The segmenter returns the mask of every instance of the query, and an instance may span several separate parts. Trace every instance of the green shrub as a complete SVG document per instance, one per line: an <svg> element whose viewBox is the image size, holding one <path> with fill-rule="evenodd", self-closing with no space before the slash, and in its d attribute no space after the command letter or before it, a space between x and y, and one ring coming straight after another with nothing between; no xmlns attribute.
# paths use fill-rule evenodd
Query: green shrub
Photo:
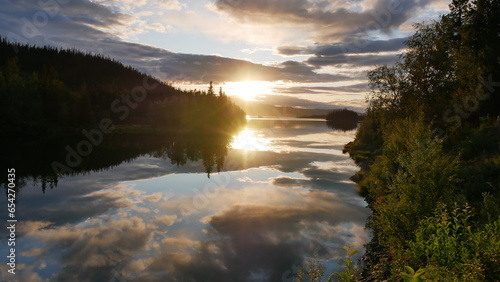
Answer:
<svg viewBox="0 0 500 282"><path fill-rule="evenodd" d="M411 243L407 252L409 265L428 269L425 276L429 279L440 280L471 281L491 281L499 279L500 272L498 268L500 256L500 218L479 228L474 228L472 219L473 215L472 209L467 205L461 208L456 206L450 210L440 204L433 216L421 221L415 234L415 240Z"/></svg>

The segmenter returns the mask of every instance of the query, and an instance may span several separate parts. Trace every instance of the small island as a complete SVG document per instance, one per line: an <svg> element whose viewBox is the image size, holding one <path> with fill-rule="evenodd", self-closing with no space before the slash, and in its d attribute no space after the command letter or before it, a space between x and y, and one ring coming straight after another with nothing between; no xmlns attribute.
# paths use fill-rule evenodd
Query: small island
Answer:
<svg viewBox="0 0 500 282"><path fill-rule="evenodd" d="M334 130L345 131L353 130L357 128L359 122L363 120L363 116L354 111L345 108L343 109L339 109L333 110L326 115L327 125Z"/></svg>

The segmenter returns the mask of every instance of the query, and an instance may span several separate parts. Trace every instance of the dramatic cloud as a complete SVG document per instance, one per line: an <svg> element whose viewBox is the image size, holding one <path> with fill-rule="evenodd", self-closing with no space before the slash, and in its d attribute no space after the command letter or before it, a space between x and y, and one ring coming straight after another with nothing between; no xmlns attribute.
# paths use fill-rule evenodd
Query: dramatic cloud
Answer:
<svg viewBox="0 0 500 282"><path fill-rule="evenodd" d="M292 56L293 55L304 55L327 56L344 55L364 53L386 52L393 51L399 51L405 48L404 42L409 39L406 37L402 38L397 38L386 40L373 40L361 39L357 41L339 43L315 46L303 47L284 46L278 48L279 54Z"/></svg>
<svg viewBox="0 0 500 282"><path fill-rule="evenodd" d="M313 86L309 87L301 86L295 86L289 87L285 89L280 89L281 93L292 94L322 94L332 92L346 92L359 93L369 91L367 83L359 83L350 85L342 86L333 86L329 87L323 86L325 87Z"/></svg>
<svg viewBox="0 0 500 282"><path fill-rule="evenodd" d="M406 23L412 21L417 12L427 8L432 1L405 0L385 1L316 1L300 0L286 1L278 0L266 1L260 0L256 1L242 0L238 1L218 0L215 6L221 11L241 20L246 23L258 23L270 25L284 22L297 26L311 26L311 32L309 36L314 44L303 46L282 46L277 48L277 53L286 56L310 56L303 63L294 62L299 68L312 67L315 72L324 73L339 73L343 70L365 70L372 69L375 65L392 64L397 60L397 54L404 50L404 42L408 37L381 39L372 38L385 38Z"/></svg>
<svg viewBox="0 0 500 282"><path fill-rule="evenodd" d="M402 52L405 47L404 43L408 38L405 37L386 40L358 41L306 47L281 47L277 49L279 53L285 55L307 55L311 56L304 62L316 68L328 66L334 66L338 68L348 68L353 69L365 67L371 68L376 65L389 64L395 63L398 58L398 54Z"/></svg>
<svg viewBox="0 0 500 282"><path fill-rule="evenodd" d="M403 24L413 16L420 9L428 5L432 1L406 0L396 0L392 1L380 0L373 1L369 0L361 1L325 1L293 0L289 1L279 0L217 0L216 7L220 10L244 21L258 22L270 24L286 22L297 25L312 25L316 34L315 41L321 43L362 36L366 36L369 32L378 31L389 33Z"/></svg>
<svg viewBox="0 0 500 282"><path fill-rule="evenodd" d="M93 2L83 0L65 1L63 5L55 1L51 2L20 0L22 1L10 1L2 0L0 2L2 6L0 29L3 35L18 41L42 44L43 43L57 42L59 40L63 41L77 42L80 40L88 41L105 38L118 38L116 34L106 32L106 30L122 27L126 23L132 20L132 16L125 14L113 11L107 7ZM75 34L80 34L76 38Z"/></svg>
<svg viewBox="0 0 500 282"><path fill-rule="evenodd" d="M152 232L146 229L144 221L136 216L128 218L112 219L103 221L95 219L87 224L59 226L33 230L30 233L30 239L42 244L45 248L34 248L23 252L23 256L39 258L34 265L39 267L45 263L53 263L53 257L57 254L61 269L51 280L60 281L109 281L113 279L113 271L120 262L128 260L140 250L144 249L147 243L151 238ZM36 226L43 226L35 222L26 222L27 225ZM30 272L25 269L21 275L25 275Z"/></svg>
<svg viewBox="0 0 500 282"><path fill-rule="evenodd" d="M397 60L398 56L394 54L389 54L385 55L366 55L346 56L342 55L328 56L318 56L309 58L307 61L308 64L318 67L329 66L334 66L341 67L339 66L352 67L372 67L376 65L389 64L393 64Z"/></svg>
<svg viewBox="0 0 500 282"><path fill-rule="evenodd" d="M337 74L320 74L315 72L315 67L306 64L293 61L288 61L280 63L275 66L266 66L242 60L231 59L217 56L194 55L188 54L171 54L162 59L152 62L145 63L153 70L157 69L156 73L160 78L169 80L201 83L206 83L210 81L220 82L253 80L274 81L311 82L331 82L335 81L350 80L349 76Z"/></svg>
<svg viewBox="0 0 500 282"><path fill-rule="evenodd" d="M77 48L85 51L104 54L164 79L170 81L179 81L195 83L206 83L214 81L266 80L270 81L321 82L335 81L349 79L349 77L335 74L318 74L313 67L306 64L291 61L279 63L274 66L266 66L246 61L215 56L174 53L160 48L124 41L120 39L122 31L135 32L128 28L130 22L137 21L132 15L116 12L109 6L83 0L79 0L51 7L36 4L29 1L7 2L1 16L5 20L0 23L0 33L8 38L22 42L28 42L42 45L46 44L68 48ZM156 29L164 27L157 23L152 28ZM42 17L43 21L37 18Z"/></svg>
<svg viewBox="0 0 500 282"><path fill-rule="evenodd" d="M98 216L107 212L112 209L131 207L134 203L127 197L137 196L137 192L122 186L109 186L97 185L94 183L75 181L75 183L67 183L63 179L58 188L60 191L51 197L48 197L42 206L32 205L39 200L40 196L38 193L25 193L23 201L20 205L19 216L28 217L32 220L39 222L44 221L50 217L51 225L61 225L78 222L85 218ZM72 185L84 185L78 192L71 188ZM111 189L106 192L99 191L103 189ZM24 205L24 203L31 203L31 205ZM29 233L28 229L25 233Z"/></svg>
<svg viewBox="0 0 500 282"><path fill-rule="evenodd" d="M208 223L207 240L199 241L176 237L167 237L162 241L160 254L148 262L147 270L136 277L142 281L156 281L164 279L194 281L203 281L208 276L217 281L250 280L257 275L261 281L279 281L288 272L292 271L291 265L301 266L303 254L315 251L323 258L328 259L340 255L338 248L327 247L331 245L345 245L354 242L358 247L366 241L366 234L360 227L368 214L359 209L359 203L346 201L330 193L320 191L287 193L272 189L268 191L266 199L259 201L259 188L236 191L220 191L219 197L209 204L215 206L240 199L239 204L230 206L220 212L206 217L203 221Z"/></svg>

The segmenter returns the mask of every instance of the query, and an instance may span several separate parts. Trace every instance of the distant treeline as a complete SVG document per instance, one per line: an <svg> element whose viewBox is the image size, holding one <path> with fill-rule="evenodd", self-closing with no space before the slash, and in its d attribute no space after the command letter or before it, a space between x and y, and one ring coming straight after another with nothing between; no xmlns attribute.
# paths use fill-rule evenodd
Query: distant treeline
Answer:
<svg viewBox="0 0 500 282"><path fill-rule="evenodd" d="M368 73L373 90L369 97L370 104L367 115L357 131L356 139L344 148L362 169L355 177L373 213L367 224L373 232L373 239L367 247L363 280L371 281L420 281L500 281L500 83L500 0L456 0L450 5L451 13L427 25L417 25L417 32L406 42L407 51L393 67L382 66Z"/></svg>
<svg viewBox="0 0 500 282"><path fill-rule="evenodd" d="M345 108L343 109L336 109L331 111L327 114L326 119L329 121L340 120L359 121L363 117L356 112Z"/></svg>
<svg viewBox="0 0 500 282"><path fill-rule="evenodd" d="M67 132L71 129L98 125L103 119L109 119L115 124L153 124L160 127L168 127L174 129L191 129L195 130L211 128L221 130L226 130L244 123L245 113L231 102L221 90L216 93L211 85L207 91L182 91L147 74L138 71L115 60L103 56L79 51L74 49L68 50L49 47L38 47L11 43L2 38L0 44L0 129L2 133L33 134L60 132Z"/></svg>

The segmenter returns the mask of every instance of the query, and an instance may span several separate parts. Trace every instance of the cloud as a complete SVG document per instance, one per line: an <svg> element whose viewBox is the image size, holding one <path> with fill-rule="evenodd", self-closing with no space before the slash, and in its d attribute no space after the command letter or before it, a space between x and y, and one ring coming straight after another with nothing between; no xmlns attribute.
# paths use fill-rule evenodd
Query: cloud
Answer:
<svg viewBox="0 0 500 282"><path fill-rule="evenodd" d="M293 61L288 61L272 66L266 66L246 61L215 56L184 54L171 54L166 57L150 62L146 62L150 68L159 70L157 72L160 78L170 80L194 83L207 83L210 81L220 82L252 80L269 81L313 82L331 82L335 81L350 80L349 76L337 74L320 74L315 72L315 68L307 64Z"/></svg>
<svg viewBox="0 0 500 282"><path fill-rule="evenodd" d="M183 3L179 2L179 0L148 0L150 1L142 0L115 0L115 5L119 5L129 10L133 10L131 9L141 7L148 6L152 6L158 10L174 10L178 11L186 7L187 5ZM103 4L107 1L102 1Z"/></svg>
<svg viewBox="0 0 500 282"><path fill-rule="evenodd" d="M265 104L274 105L280 106L291 107L298 105L304 108L315 109L331 109L334 107L328 103L317 101L313 101L312 98L300 97L296 97L288 95L272 94L274 95L267 95L263 97L258 97L259 101ZM278 92L284 94L290 92L282 91ZM307 96L311 95L313 93L308 93ZM303 94L305 93L300 93Z"/></svg>
<svg viewBox="0 0 500 282"><path fill-rule="evenodd" d="M159 69L159 73L163 74L163 79L170 79L176 81L181 81L199 83L206 83L210 81L222 82L227 81L256 80L275 80L284 79L285 72L275 67L264 66L246 61L215 56L184 54L172 54L171 56L165 57L151 63Z"/></svg>
<svg viewBox="0 0 500 282"><path fill-rule="evenodd" d="M250 80L308 82L329 82L350 80L352 77L340 74L326 73L318 73L318 69L325 66L333 66L346 64L354 66L370 66L374 64L391 62L392 57L388 55L382 56L373 55L344 57L340 51L347 48L352 54L357 47L333 44L298 49L293 47L283 47L278 50L281 54L311 53L315 55L304 62L286 61L270 66L266 66L247 61L214 56L175 53L156 47L123 41L121 31L131 32L130 22L141 22L132 15L114 11L112 7L88 1L80 0L57 6L59 8L52 13L47 12L48 21L38 27L29 22L23 21L23 17L34 15L41 8L35 4L27 1L20 1L15 4L10 3L6 5L5 21L0 26L3 34L15 40L19 38L41 45L48 44L70 48L76 47L86 51L105 54L157 76L161 79L169 81L200 83ZM360 50L364 53L399 49L404 38L382 41L370 41ZM291 6L285 9L272 0L267 8L274 7L276 13L299 13L298 4L305 5L302 1L294 1L295 7ZM161 31L167 30L164 24L156 23L140 23L133 28L138 33L146 29ZM241 5L250 5L254 10L259 7L242 0ZM74 38L75 30L80 35ZM79 11L86 11L89 15L83 13ZM220 0L217 5L223 5Z"/></svg>
<svg viewBox="0 0 500 282"><path fill-rule="evenodd" d="M34 43L40 45L46 44L68 48L77 48L85 51L104 54L168 81L180 81L196 83L207 83L211 81L239 81L246 80L320 82L333 81L349 79L349 77L336 74L319 74L309 65L297 62L289 61L270 66L266 66L247 61L216 56L175 53L156 47L123 41L121 32L134 33L142 32L146 29L165 30L165 26L159 23L142 23L131 15L114 11L112 7L88 1L80 0L63 5L58 5L54 12L45 12L48 21L37 25L22 18L31 17L41 10L40 6L28 1L7 2L2 17L6 19L0 23L1 34L13 40ZM141 23L135 26L129 22ZM75 37L76 32L79 36Z"/></svg>
<svg viewBox="0 0 500 282"><path fill-rule="evenodd" d="M3 11L2 18L5 19L4 24L0 25L1 30L14 32L19 36L28 39L34 39L42 37L55 36L70 38L74 38L75 32L82 33L86 36L99 36L105 34L109 37L114 37L108 31L114 28L123 26L134 19L133 15L118 12L98 3L82 0L67 1L62 4L55 2L38 2L22 0L20 1L1 1L6 3L2 3Z"/></svg>
<svg viewBox="0 0 500 282"><path fill-rule="evenodd" d="M315 249L321 248L321 255L327 257L338 255L335 247L324 252L327 243L343 245L350 242L366 242L362 229L339 226L344 222L362 222L366 216L362 211L356 211L356 206L329 193L319 191L305 192L299 191L295 196L280 190L252 189L241 190L225 189L211 204L220 208L223 204L239 202L239 205L229 206L216 214L208 215L204 222L208 223L207 238L203 240L191 239L181 233L169 230L168 237L158 236L159 232L152 232L150 224L138 217L126 213L117 213L111 217L97 217L79 224L53 225L49 222L32 221L23 223L24 236L44 246L25 250L22 255L36 258L36 262L24 268L22 275L36 275L43 263L58 264L62 267L52 278L56 280L70 280L87 281L110 280L120 275L142 281L162 281L170 279L204 281L208 275L218 281L244 280L259 273L264 278L274 281L288 271L291 265L300 265L304 253L310 253ZM177 216L161 216L151 221L171 225ZM267 190L266 202L259 196ZM156 246L153 253L146 252L151 246ZM247 199L248 203L236 200ZM357 232L348 236L352 230ZM332 214L340 215L332 218Z"/></svg>
<svg viewBox="0 0 500 282"><path fill-rule="evenodd" d="M293 86L281 89L280 88L280 92L286 94L322 94L331 93L346 92L350 92L356 94L366 92L370 90L367 83L356 83L354 84L339 86Z"/></svg>
<svg viewBox="0 0 500 282"><path fill-rule="evenodd" d="M146 244L151 238L151 231L147 230L144 221L137 217L130 217L132 218L110 219L103 222L98 221L94 224L80 225L67 225L50 228L36 233L31 234L31 239L35 239L44 245L44 247L53 251L57 250L62 268L53 279L59 281L110 281L112 278L112 271L120 261L130 259L138 251L144 248ZM50 257L44 256L44 252L35 248L23 255L39 257L38 263L45 261L51 261Z"/></svg>
<svg viewBox="0 0 500 282"><path fill-rule="evenodd" d="M39 221L27 220L29 221L24 221L18 225L17 232L18 230L19 234L26 235L30 235L39 231L53 224L52 222L44 221Z"/></svg>
<svg viewBox="0 0 500 282"><path fill-rule="evenodd" d="M162 0L158 1L154 1L156 5L157 4L160 7L164 9L173 10L180 10L187 6L186 5L186 4L181 3L177 0Z"/></svg>
<svg viewBox="0 0 500 282"><path fill-rule="evenodd" d="M382 55L378 54L371 54L369 55L353 55L347 56L343 55L325 56L318 56L312 57L306 60L307 63L316 67L332 66L339 67L348 67L352 68L367 67L373 67L376 65L388 64L392 64L396 62L399 57L395 54L386 54Z"/></svg>
<svg viewBox="0 0 500 282"><path fill-rule="evenodd" d="M397 54L402 52L405 47L404 43L408 38L404 37L385 40L365 40L304 47L282 47L278 48L278 53L285 55L308 55L312 56L305 60L305 63L316 68L321 68L327 66L333 66L340 69L345 68L357 69L365 67L374 67L375 65L392 64L396 62L398 58Z"/></svg>
<svg viewBox="0 0 500 282"><path fill-rule="evenodd" d="M294 178L282 176L281 177L277 177L273 179L273 185L279 186L290 187L303 187L307 186L307 182L309 182L305 179L299 178Z"/></svg>
<svg viewBox="0 0 500 282"><path fill-rule="evenodd" d="M399 51L405 48L404 42L409 39L407 37L403 37L401 38L396 38L385 40L375 40L361 39L349 42L336 43L303 47L283 46L278 48L277 50L279 54L291 56L296 55L304 55L327 56L342 55L366 53Z"/></svg>
<svg viewBox="0 0 500 282"><path fill-rule="evenodd" d="M149 24L148 27L149 29L159 32L164 32L168 30L166 29L170 28L165 26L160 23L152 23L154 24Z"/></svg>
<svg viewBox="0 0 500 282"><path fill-rule="evenodd" d="M175 215L170 216L168 215L163 215L165 216L161 216L154 219L153 222L156 223L166 226L169 226L173 224L177 221L177 216Z"/></svg>
<svg viewBox="0 0 500 282"><path fill-rule="evenodd" d="M298 171L305 177L303 178L297 178L285 176L274 177L272 180L273 185L292 188L297 187L307 187L318 191L329 192L342 198L346 203L351 201L358 202L355 192L352 188L353 183L349 181L346 181L350 176L354 174L356 170L355 166L350 166L346 163L339 164L341 161L331 162L326 162L313 162L303 166L304 168ZM323 148L314 143L309 145L310 147L317 148ZM298 144L298 146L304 146L304 144Z"/></svg>
<svg viewBox="0 0 500 282"><path fill-rule="evenodd" d="M28 250L21 252L21 255L24 256L39 256L46 252L48 250L44 248L35 247Z"/></svg>
<svg viewBox="0 0 500 282"><path fill-rule="evenodd" d="M420 9L428 5L431 1L427 0L421 1L417 0L393 1L380 0L348 1L324 1L292 0L288 1L280 0L217 0L215 5L219 10L245 22L255 22L267 24L281 23L285 22L299 26L308 25L313 27L316 42L338 41L349 37L364 36L373 31L381 31L385 33L389 33L403 24L413 16Z"/></svg>
<svg viewBox="0 0 500 282"><path fill-rule="evenodd" d="M347 80L350 78L343 75L335 74L337 75L322 73L315 73L315 68L310 66L310 64L305 64L300 62L292 61L286 61L280 64L286 72L290 74L291 81L300 82L330 82L342 80Z"/></svg>
<svg viewBox="0 0 500 282"><path fill-rule="evenodd" d="M104 186L98 186L94 184L86 189L79 191L59 192L48 200L55 205L51 205L47 201L44 206L36 206L32 208L27 208L20 211L21 216L27 216L29 213L29 218L39 223L44 221L45 219L50 218L53 225L60 225L77 222L85 218L97 216L107 212L109 209L130 207L135 203L129 197L137 196L137 191L130 190L126 189L122 186L117 186L108 191L98 191L92 192L92 190L99 189L104 189L108 187ZM25 201L29 202L31 201L36 202L37 195L26 195ZM60 190L64 190L64 182L61 180ZM66 205L59 205L62 201ZM29 233L30 228L25 231Z"/></svg>
<svg viewBox="0 0 500 282"><path fill-rule="evenodd" d="M104 5L111 7L119 7L130 12L135 10L135 11L139 10L141 11L149 6L153 6L158 10L180 10L186 7L186 4L182 3L177 0L148 0L150 1L144 0L113 0L109 1L105 0L96 0L99 4Z"/></svg>
<svg viewBox="0 0 500 282"><path fill-rule="evenodd" d="M356 222L365 216L356 209L341 202L335 195L318 191L314 191L303 195L304 202L291 206L247 205L237 205L211 217L209 223L213 229L209 231L215 236L220 236L227 238L220 250L228 254L222 257L233 257L232 261L226 259L225 264L229 270L236 269L241 273L248 275L260 269L264 272L269 281L278 281L289 266L300 261L302 254L310 252L315 241L309 241L307 236L313 234L320 235L321 231L330 226L339 226L343 221ZM326 237L319 236L315 239L319 241L326 240L333 244L346 245L345 239L332 232ZM335 219L326 215L336 214ZM239 256L231 256L230 253L239 254Z"/></svg>
<svg viewBox="0 0 500 282"><path fill-rule="evenodd" d="M149 195L143 196L143 199L153 202L158 202L161 198L162 200L163 194L164 193L158 192L156 193L154 193Z"/></svg>
<svg viewBox="0 0 500 282"><path fill-rule="evenodd" d="M90 42L102 39L108 38L118 39L119 36L108 31L122 27L133 19L132 15L116 12L104 5L84 0L68 1L63 4L45 5L43 1L37 2L24 0L18 1L7 1L1 0L2 10L1 15L3 20L0 24L0 28L2 35L12 39L23 43L27 42L41 45L46 44L67 47L65 46L77 47L80 42ZM75 34L80 35L75 38Z"/></svg>
<svg viewBox="0 0 500 282"><path fill-rule="evenodd" d="M201 241L183 236L170 236L162 240L160 253L149 261L145 271L134 278L141 281L160 281L164 280L198 281L212 280L217 281L247 281L258 274L262 281L280 281L293 265L301 265L304 254L311 254L315 250L319 250L319 255L324 259L340 256L339 248L330 246L343 246L350 243L356 243L359 248L368 239L361 228L368 213L359 209L358 203L344 200L333 194L321 191L306 192L297 190L293 193L285 192L281 190L252 188L237 191L230 189L220 193L209 205L219 206L225 202L239 203L230 206L214 214L210 214L201 221L208 224L206 231L207 238ZM263 202L260 193L265 190L267 194Z"/></svg>

